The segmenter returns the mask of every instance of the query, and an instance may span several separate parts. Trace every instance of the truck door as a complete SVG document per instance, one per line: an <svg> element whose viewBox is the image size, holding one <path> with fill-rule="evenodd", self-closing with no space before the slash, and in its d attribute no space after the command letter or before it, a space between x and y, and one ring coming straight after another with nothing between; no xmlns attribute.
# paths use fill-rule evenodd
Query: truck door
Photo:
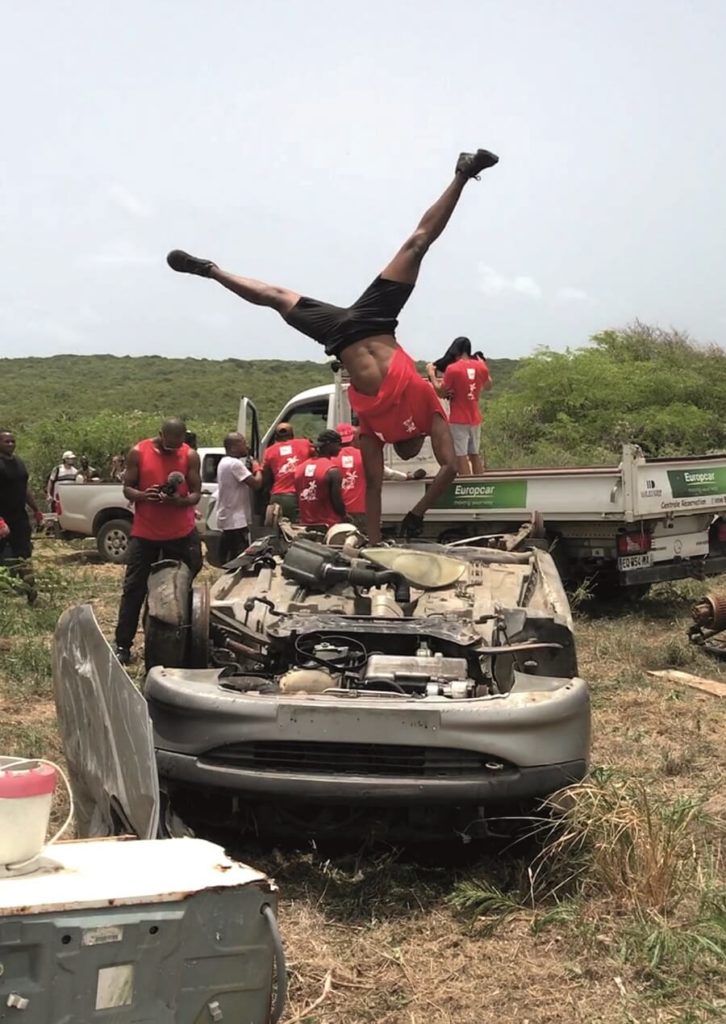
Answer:
<svg viewBox="0 0 726 1024"><path fill-rule="evenodd" d="M288 422L292 425L295 438L308 438L314 441L318 435L328 427L330 419L330 412L332 405L329 394L321 396L294 401L287 405L282 412L276 419L266 437L267 443L272 443L274 439L274 430L279 422Z"/></svg>
<svg viewBox="0 0 726 1024"><path fill-rule="evenodd" d="M256 458L260 458L260 439L258 415L256 407L250 399L243 397L240 401L238 418L237 431L246 437L251 454Z"/></svg>

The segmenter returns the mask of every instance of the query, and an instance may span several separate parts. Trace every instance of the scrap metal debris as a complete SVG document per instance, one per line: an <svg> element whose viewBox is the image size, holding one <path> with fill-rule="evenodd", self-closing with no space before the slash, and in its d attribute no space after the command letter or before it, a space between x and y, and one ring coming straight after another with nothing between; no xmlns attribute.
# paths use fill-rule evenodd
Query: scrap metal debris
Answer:
<svg viewBox="0 0 726 1024"><path fill-rule="evenodd" d="M688 637L691 642L700 647L713 656L726 659L726 635L719 636L726 628L726 595L720 594L708 594L693 606L692 611L694 623L688 630Z"/></svg>

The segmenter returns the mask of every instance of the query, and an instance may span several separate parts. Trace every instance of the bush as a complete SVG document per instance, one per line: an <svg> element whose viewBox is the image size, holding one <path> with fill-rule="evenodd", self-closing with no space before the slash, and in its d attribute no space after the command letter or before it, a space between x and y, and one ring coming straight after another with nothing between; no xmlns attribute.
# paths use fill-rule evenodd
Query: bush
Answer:
<svg viewBox="0 0 726 1024"><path fill-rule="evenodd" d="M565 465L612 462L619 454L623 443L638 443L647 455L660 456L701 453L726 448L726 425L722 413L723 395L726 384L726 354L720 348L699 346L685 335L636 323L619 331L606 331L593 337L590 347L559 353L544 349L522 362L509 392L493 400L486 423L487 453L493 465Z"/></svg>

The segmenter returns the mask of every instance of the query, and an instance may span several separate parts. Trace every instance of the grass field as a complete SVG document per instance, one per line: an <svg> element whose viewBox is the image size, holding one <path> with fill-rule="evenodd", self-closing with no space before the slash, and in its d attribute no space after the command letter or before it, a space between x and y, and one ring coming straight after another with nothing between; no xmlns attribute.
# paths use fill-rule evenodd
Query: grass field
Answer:
<svg viewBox="0 0 726 1024"><path fill-rule="evenodd" d="M694 1024L726 1018L726 886L720 850L726 816L726 701L646 677L647 669L675 667L716 678L726 678L723 668L689 646L685 639L691 601L710 588L726 587L725 580L658 587L635 608L583 608L576 613L581 674L593 685L593 778L570 794L560 831L508 851L502 841L465 854L417 861L410 851L369 848L330 858L313 849L297 853L243 846L241 853L276 877L281 891L281 924L292 971L290 1024L478 1024L484 1022L623 1024ZM62 757L55 726L50 673L50 642L57 615L70 604L90 599L107 635L113 627L122 569L95 563L95 555L78 546L42 540L37 551L41 600L34 610L0 588L0 753Z"/></svg>

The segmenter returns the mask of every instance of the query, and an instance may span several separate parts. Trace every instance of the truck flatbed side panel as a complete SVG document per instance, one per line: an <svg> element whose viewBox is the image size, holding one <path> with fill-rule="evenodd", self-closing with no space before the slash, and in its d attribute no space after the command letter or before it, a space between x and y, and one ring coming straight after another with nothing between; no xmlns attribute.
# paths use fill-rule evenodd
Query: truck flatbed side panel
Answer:
<svg viewBox="0 0 726 1024"><path fill-rule="evenodd" d="M701 512L717 512L726 510L726 456L698 459L660 460L637 465L637 484L633 498L634 510L638 518L647 518L658 515Z"/></svg>
<svg viewBox="0 0 726 1024"><path fill-rule="evenodd" d="M481 477L458 478L451 485L427 514L427 519L442 521L456 517L474 520L522 519L537 511L546 519L622 519L624 514L623 495L619 474L613 469L606 473L581 473L552 476L538 474L487 474ZM395 517L404 514L422 497L430 481L389 481L384 484L383 499L383 515Z"/></svg>

